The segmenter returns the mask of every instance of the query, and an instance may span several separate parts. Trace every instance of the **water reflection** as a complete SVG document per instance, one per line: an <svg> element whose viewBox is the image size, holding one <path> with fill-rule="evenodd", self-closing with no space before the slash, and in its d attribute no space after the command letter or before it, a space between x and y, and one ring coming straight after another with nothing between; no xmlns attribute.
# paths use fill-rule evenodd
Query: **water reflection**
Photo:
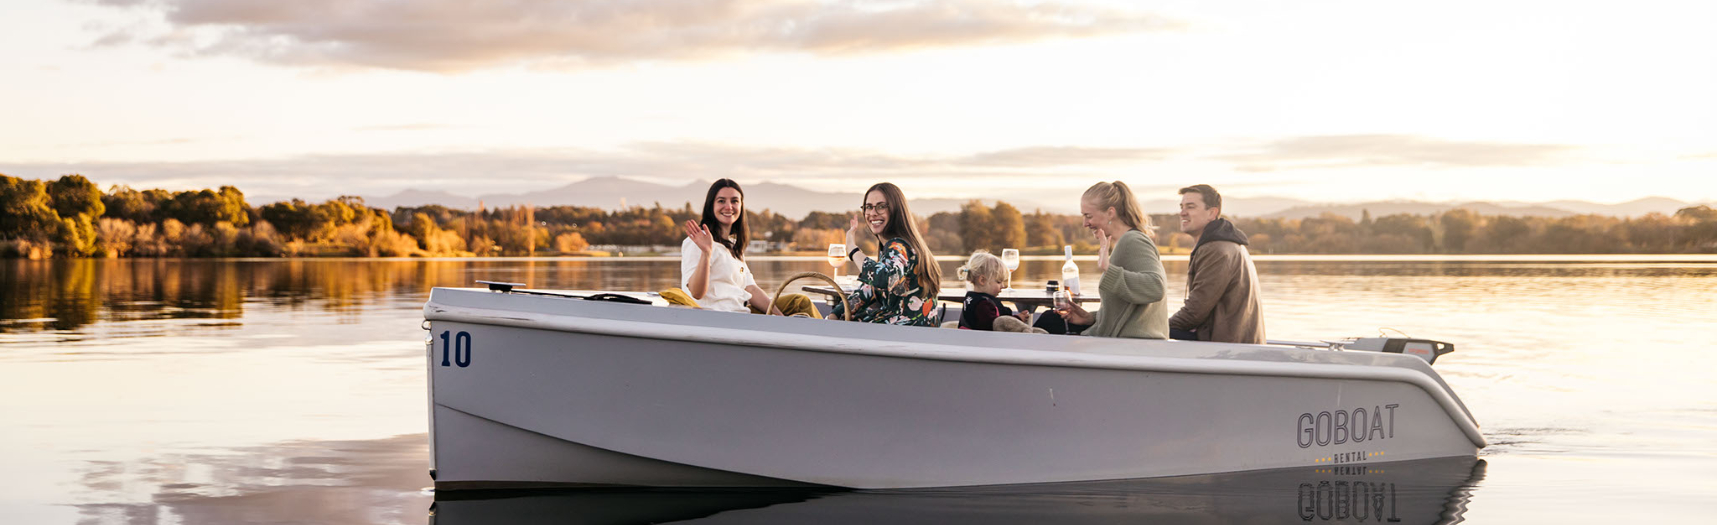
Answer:
<svg viewBox="0 0 1717 525"><path fill-rule="evenodd" d="M469 286L477 279L523 282L537 288L656 290L677 285L679 267L677 258L621 259L434 259L430 260L322 259L104 259L0 260L0 332L51 331L75 335L84 327L103 322L171 320L240 320L249 302L291 308L313 308L346 314L354 321L366 306L396 299L421 300L435 286ZM1596 294L1614 291L1611 285L1624 280L1631 292L1673 291L1688 284L1699 288L1688 292L1709 292L1717 270L1714 262L1563 262L1439 260L1421 261L1336 261L1262 260L1257 264L1271 303L1292 299L1302 286L1336 287L1334 291L1453 295L1493 292L1497 286L1519 294L1541 294L1579 283L1593 283ZM756 257L753 266L763 286L772 290L778 279L803 271L829 271L820 259ZM1040 286L1042 279L1059 276L1060 260L1026 260L1014 278L1020 287ZM1172 259L1165 262L1172 300L1181 297L1186 261ZM955 256L942 261L947 276L962 262ZM1095 273L1094 261L1080 261L1083 271ZM210 322L197 326L216 329L234 325Z"/></svg>
<svg viewBox="0 0 1717 525"><path fill-rule="evenodd" d="M61 259L57 260L0 260L0 332L56 331L73 332L95 323L184 319L241 320L250 301L291 308L311 307L354 314L366 306L400 294L419 298L435 286L469 284L467 262L460 261L248 260L152 259L148 260ZM201 323L208 328L232 327L233 323Z"/></svg>
<svg viewBox="0 0 1717 525"><path fill-rule="evenodd" d="M556 523L595 524L661 523L1082 523L1149 522L1198 523L1461 523L1474 489L1484 477L1485 462L1474 458L1450 458L1359 467L1311 468L1114 482L1078 483L962 489L876 491L778 490L765 491L621 490L599 489L525 492L437 493L432 524L440 525L492 524L527 525Z"/></svg>
<svg viewBox="0 0 1717 525"><path fill-rule="evenodd" d="M378 440L338 441L296 441L219 452L163 455L122 462L95 461L85 464L79 478L82 498L92 503L75 504L80 524L156 525L161 523L206 524L318 523L328 524L424 523L431 497L423 488L427 483L427 436L416 434Z"/></svg>
<svg viewBox="0 0 1717 525"><path fill-rule="evenodd" d="M1485 474L1486 462L1475 458L1452 458L1348 467L1322 467L1126 481L950 489L851 491L831 489L705 490L683 489L603 489L427 492L427 436L415 434L375 440L292 441L229 450L162 454L125 461L89 461L79 469L78 523L128 525L262 523L368 524L372 523L491 524L506 525L667 523L1098 523L1167 521L1177 523L1459 523Z"/></svg>
<svg viewBox="0 0 1717 525"><path fill-rule="evenodd" d="M652 290L675 285L678 259L0 260L0 452L0 523L423 523L428 519L427 466L421 306L433 286L468 286L476 279L516 280L537 288ZM1710 498L1717 412L1711 327L1717 326L1717 260L1259 260L1270 334L1287 340L1374 334L1380 326L1457 343L1460 349L1435 365L1485 426L1491 469L1477 516L1496 522L1639 521L1638 508L1697 522ZM526 494L442 495L438 520L455 523L559 521L606 523L677 519L724 521L1115 521L1157 518L1189 522L1358 520L1362 501L1369 520L1378 515L1375 496L1392 490L1404 522L1454 521L1472 481L1426 482L1424 475L1297 472L1269 481L1215 480L1056 487L1009 491L759 492L594 491ZM757 258L752 265L765 289L798 271L829 271L822 259ZM1027 259L1015 282L1028 287L1059 276L1059 259ZM1166 260L1171 310L1184 296L1185 257ZM959 257L946 257L943 274L953 276ZM1081 261L1082 270L1094 276L1094 261Z"/></svg>

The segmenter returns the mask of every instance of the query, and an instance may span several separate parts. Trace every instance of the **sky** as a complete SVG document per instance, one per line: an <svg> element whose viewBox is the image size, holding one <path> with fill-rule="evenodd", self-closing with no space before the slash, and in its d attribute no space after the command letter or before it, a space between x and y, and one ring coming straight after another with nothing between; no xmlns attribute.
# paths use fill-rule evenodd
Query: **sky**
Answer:
<svg viewBox="0 0 1717 525"><path fill-rule="evenodd" d="M1612 203L1659 195L1689 202L1717 201L1717 3L1706 0L1610 2L1562 1L1042 1L624 0L471 2L466 0L5 0L0 18L0 174L44 180L78 172L99 183L179 190L236 185L256 203L287 197L384 196L410 188L466 195L539 191L600 175L678 184L724 177L857 193L878 180L896 182L913 198L1004 198L1122 179L1145 197L1172 198L1177 187L1208 182L1232 197L1292 197L1319 202L1389 200L1538 202L1567 199Z"/></svg>

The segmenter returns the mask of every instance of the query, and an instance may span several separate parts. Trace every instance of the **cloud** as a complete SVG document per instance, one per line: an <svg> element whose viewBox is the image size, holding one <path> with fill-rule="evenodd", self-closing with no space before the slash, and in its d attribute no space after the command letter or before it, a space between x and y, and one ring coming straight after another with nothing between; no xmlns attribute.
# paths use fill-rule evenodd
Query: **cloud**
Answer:
<svg viewBox="0 0 1717 525"><path fill-rule="evenodd" d="M99 38L90 44L92 48L115 47L121 46L132 43L135 36L131 31L115 31L110 32Z"/></svg>
<svg viewBox="0 0 1717 525"><path fill-rule="evenodd" d="M43 146L43 149L73 149L78 150L96 148L129 147L142 146L168 146L193 144L225 139L181 137L177 138L150 140L120 141L104 141L73 143L66 143Z"/></svg>
<svg viewBox="0 0 1717 525"><path fill-rule="evenodd" d="M1059 166L1116 163L1128 163L1149 160L1162 160L1172 155L1173 151L1166 149L1065 147L1030 147L990 152L972 156L967 160L972 163L982 165L1054 167Z"/></svg>
<svg viewBox="0 0 1717 525"><path fill-rule="evenodd" d="M857 149L739 147L721 144L690 142L651 142L636 144L630 150L636 154L602 159L599 167L612 172L632 171L632 176L659 176L663 173L696 173L717 170L732 178L750 180L787 180L863 178L911 179L916 178L945 179L1006 178L1029 179L1072 172L1100 172L1116 165L1156 160L1169 156L1170 150L1143 148L1024 147L961 155L904 155Z"/></svg>
<svg viewBox="0 0 1717 525"><path fill-rule="evenodd" d="M379 125L353 127L353 131L369 132L370 131L417 131L451 129L455 129L459 126L433 123L409 123L407 124Z"/></svg>
<svg viewBox="0 0 1717 525"><path fill-rule="evenodd" d="M437 190L471 195L526 192L552 188L589 177L613 176L675 184L726 177L747 182L773 181L830 191L860 188L880 179L908 183L946 195L1026 195L1041 192L1046 181L1071 182L1121 179L1142 185L1159 181L1138 179L1151 165L1167 161L1225 161L1246 178L1217 181L1233 188L1240 184L1293 185L1279 177L1262 177L1256 172L1319 168L1377 167L1440 168L1556 165L1578 148L1572 146L1453 141L1403 135L1348 135L1286 138L1239 146L1183 148L1113 148L1066 146L1031 146L969 153L911 154L863 149L750 146L692 141L634 143L617 149L555 148L551 149L315 155L271 159L180 162L124 162L0 164L0 173L31 178L53 178L78 172L99 183L179 190L233 185L257 197L323 199L341 195L389 195L404 189ZM435 129L436 123L371 126L371 131Z"/></svg>
<svg viewBox="0 0 1717 525"><path fill-rule="evenodd" d="M589 0L585 1L353 0L239 1L223 0L93 0L96 4L159 14L166 27L148 35L135 27L105 34L97 41L110 46L134 41L178 51L191 56L236 56L272 64L319 67L364 67L441 72L456 72L519 63L551 67L579 67L641 60L684 61L759 53L868 54L932 48L966 47L1171 30L1184 26L1176 20L1136 10L1099 7L1070 1L1020 2L977 0L822 1L818 0Z"/></svg>
<svg viewBox="0 0 1717 525"><path fill-rule="evenodd" d="M615 176L680 184L699 179L731 178L744 181L770 181L826 187L862 186L878 180L912 181L960 186L993 184L1035 188L1047 177L1118 178L1117 164L1148 161L1170 154L1166 150L1138 148L1027 147L957 155L901 155L864 149L755 147L699 142L646 142L615 150L561 149L303 156L276 159L181 162L125 162L0 164L0 174L48 179L79 172L99 184L178 190L236 186L248 194L276 198L300 197L314 200L343 195L389 195L404 189L456 191L473 195L543 190L592 176Z"/></svg>
<svg viewBox="0 0 1717 525"><path fill-rule="evenodd" d="M1551 165L1565 161L1568 154L1580 149L1575 146L1551 144L1527 144L1446 140L1410 135L1388 134L1358 134L1297 137L1267 142L1238 153L1219 155L1213 158L1236 162L1238 170L1251 172L1309 168L1375 167L1411 166L1464 168L1473 167L1515 167Z"/></svg>

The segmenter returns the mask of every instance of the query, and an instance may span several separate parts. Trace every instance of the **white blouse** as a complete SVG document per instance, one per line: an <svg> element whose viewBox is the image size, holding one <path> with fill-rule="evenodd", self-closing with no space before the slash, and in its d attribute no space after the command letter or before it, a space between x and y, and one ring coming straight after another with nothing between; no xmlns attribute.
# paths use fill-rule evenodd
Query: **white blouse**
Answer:
<svg viewBox="0 0 1717 525"><path fill-rule="evenodd" d="M720 311L749 312L748 304L751 296L747 288L757 284L744 262L733 256L721 243L714 243L708 275L708 286L702 299L693 298L701 308ZM702 250L688 237L682 243L682 267L681 288L691 295L690 279L701 261Z"/></svg>

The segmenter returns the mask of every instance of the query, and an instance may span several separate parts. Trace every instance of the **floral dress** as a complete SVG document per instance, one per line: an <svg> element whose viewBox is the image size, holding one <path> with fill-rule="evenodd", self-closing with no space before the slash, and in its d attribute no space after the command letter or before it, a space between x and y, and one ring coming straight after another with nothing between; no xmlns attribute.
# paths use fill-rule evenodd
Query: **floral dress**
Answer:
<svg viewBox="0 0 1717 525"><path fill-rule="evenodd" d="M922 297L925 290L918 283L918 277L914 271L920 260L906 241L896 237L884 244L878 259L867 259L858 275L859 287L847 297L854 310L853 320L872 323L919 326L933 326L935 302ZM833 314L845 318L842 305L837 302L833 309Z"/></svg>

